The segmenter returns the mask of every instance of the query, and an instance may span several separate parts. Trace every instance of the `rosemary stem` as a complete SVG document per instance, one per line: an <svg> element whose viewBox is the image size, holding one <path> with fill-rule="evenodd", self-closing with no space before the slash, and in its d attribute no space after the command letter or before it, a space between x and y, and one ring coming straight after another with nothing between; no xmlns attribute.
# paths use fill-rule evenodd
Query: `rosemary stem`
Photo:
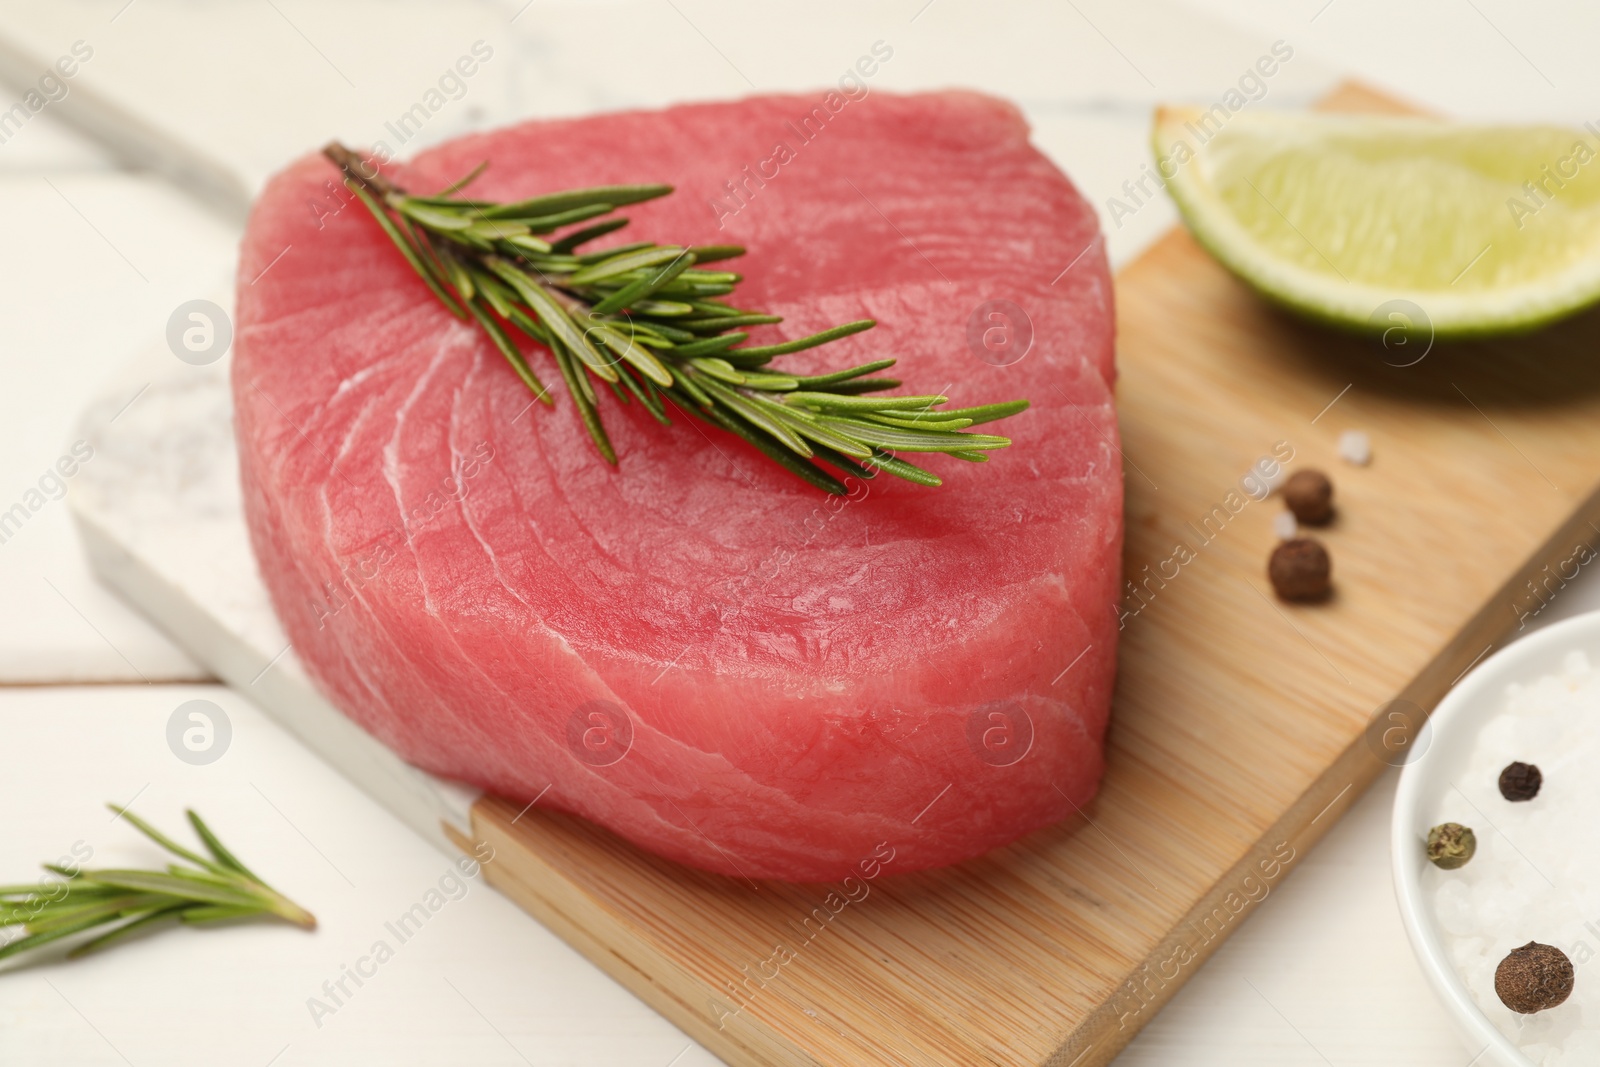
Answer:
<svg viewBox="0 0 1600 1067"><path fill-rule="evenodd" d="M703 266L745 253L739 246L688 246L637 241L594 252L581 247L626 225L625 218L599 218L624 205L647 201L673 191L666 185L624 185L559 191L507 204L455 195L482 172L482 166L436 195L411 195L356 152L335 141L323 150L408 263L443 305L484 332L535 397L550 403L550 393L533 372L511 328L548 348L596 450L611 465L618 458L600 417L598 379L623 404L636 395L657 421L667 421L664 396L692 414L741 437L786 470L828 493L844 492L840 481L812 460L864 476L877 469L927 487L941 484L938 476L897 458L899 452L944 453L966 461L1011 442L1007 437L967 433L969 426L1018 414L1028 405L1022 400L940 412L944 395L883 396L900 381L869 376L895 363L884 357L844 370L799 377L768 369L770 360L841 340L876 326L874 319L847 322L800 338L743 348L750 327L776 324L781 318L725 301L744 276ZM267 909L297 922L296 911L278 911L275 904Z"/></svg>

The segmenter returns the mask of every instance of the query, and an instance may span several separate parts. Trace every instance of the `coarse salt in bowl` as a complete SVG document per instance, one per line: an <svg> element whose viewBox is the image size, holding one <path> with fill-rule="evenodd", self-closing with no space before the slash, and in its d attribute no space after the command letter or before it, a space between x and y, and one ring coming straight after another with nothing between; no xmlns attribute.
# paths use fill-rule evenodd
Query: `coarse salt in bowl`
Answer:
<svg viewBox="0 0 1600 1067"><path fill-rule="evenodd" d="M1600 611L1565 620L1507 646L1457 683L1437 707L1399 782L1392 826L1392 860L1401 918L1426 976L1453 1016L1478 1064L1499 1067L1558 1067L1600 1064ZM1535 1014L1521 1015L1502 1005L1494 989L1495 969L1508 952L1531 941L1555 946L1568 955L1576 971L1573 991L1563 1004ZM1456 870L1440 870L1427 860L1424 849L1429 828L1449 821L1472 828L1478 845L1471 861ZM1543 773L1543 786L1532 801L1508 802L1498 790L1499 774L1513 760L1533 764Z"/></svg>

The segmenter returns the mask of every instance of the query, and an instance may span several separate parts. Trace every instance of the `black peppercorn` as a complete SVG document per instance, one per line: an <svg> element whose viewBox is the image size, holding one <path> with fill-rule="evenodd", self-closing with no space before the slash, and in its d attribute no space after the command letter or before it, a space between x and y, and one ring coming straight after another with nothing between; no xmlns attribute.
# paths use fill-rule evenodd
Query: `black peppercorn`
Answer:
<svg viewBox="0 0 1600 1067"><path fill-rule="evenodd" d="M1572 962L1559 948L1530 941L1507 955L1497 967L1494 981L1496 994L1508 1008L1521 1014L1531 1014L1560 1005L1568 998L1574 988L1575 974Z"/></svg>
<svg viewBox="0 0 1600 1067"><path fill-rule="evenodd" d="M1291 601L1313 601L1325 598L1331 590L1330 580L1331 566L1329 555L1321 543L1312 538L1295 538L1280 543L1270 556L1268 571L1272 585L1281 598Z"/></svg>
<svg viewBox="0 0 1600 1067"><path fill-rule="evenodd" d="M1537 796L1542 786L1542 774L1537 766L1517 761L1506 766L1499 776L1498 784L1501 795L1508 801L1517 802L1530 800Z"/></svg>
<svg viewBox="0 0 1600 1067"><path fill-rule="evenodd" d="M1334 512L1332 502L1333 486L1327 475L1318 470L1307 469L1295 472L1287 481L1282 491L1285 503L1298 522L1311 526L1324 526L1332 520Z"/></svg>

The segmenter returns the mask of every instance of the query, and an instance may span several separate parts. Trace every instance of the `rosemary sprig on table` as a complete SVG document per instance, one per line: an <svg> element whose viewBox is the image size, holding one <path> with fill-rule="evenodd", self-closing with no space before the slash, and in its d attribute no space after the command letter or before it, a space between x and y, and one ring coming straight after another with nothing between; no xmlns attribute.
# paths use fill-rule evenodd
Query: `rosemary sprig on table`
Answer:
<svg viewBox="0 0 1600 1067"><path fill-rule="evenodd" d="M170 864L165 871L126 869L76 870L46 863L45 868L63 879L42 881L29 885L0 886L0 928L21 928L22 934L0 945L0 959L102 926L114 927L74 948L68 955L74 958L102 949L165 919L201 925L272 915L307 929L316 927L314 916L266 884L232 854L192 809L186 815L210 857L188 850L124 808L107 805L157 844L192 865Z"/></svg>
<svg viewBox="0 0 1600 1067"><path fill-rule="evenodd" d="M558 192L508 204L455 196L483 167L435 196L409 195L337 142L323 151L434 295L458 318L476 322L540 401L553 402L515 340L513 330L547 346L599 453L612 465L617 459L597 410L600 385L625 403L637 400L658 422L669 425L668 404L740 436L789 471L831 494L847 492L840 480L813 460L846 474L870 479L880 470L929 487L942 484L936 475L899 457L901 453L941 453L974 463L987 461L987 452L1010 444L1006 437L970 432L971 427L1017 414L1028 406L1027 400L943 410L943 395L879 395L901 383L878 375L896 362L890 357L821 375L792 375L769 369L771 360L869 329L875 321L864 319L780 344L745 346L749 327L779 322L782 318L727 303L741 276L704 266L744 254L740 246L677 246L638 242L595 252L579 251L588 242L621 229L629 220L610 216L618 207L667 195L667 185L616 186Z"/></svg>

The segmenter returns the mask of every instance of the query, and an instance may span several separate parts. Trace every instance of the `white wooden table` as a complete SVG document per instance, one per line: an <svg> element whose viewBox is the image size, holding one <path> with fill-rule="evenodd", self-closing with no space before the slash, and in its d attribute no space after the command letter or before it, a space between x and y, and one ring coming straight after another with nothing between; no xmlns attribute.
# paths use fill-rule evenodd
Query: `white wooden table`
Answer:
<svg viewBox="0 0 1600 1067"><path fill-rule="evenodd" d="M48 108L0 146L0 278L0 509L21 498L72 441L76 415L103 376L161 332L178 303L226 288L238 227L227 189L245 195L283 154L316 143L322 129L369 141L479 35L494 34L498 52L463 98L438 114L419 142L503 118L821 85L878 38L897 49L876 88L970 83L1020 100L1049 150L1100 206L1140 169L1148 107L1159 98L1213 99L1276 39L1297 50L1266 103L1297 107L1348 71L1444 112L1516 119L1586 120L1600 79L1584 50L1600 37L1600 13L1574 2L1515 7L1506 0L1427 0L1404 8L1371 0L1191 0L1191 10L1096 0L997 7L970 0L853 4L832 0L778 9L674 0L457 4L448 16L421 0L398 5L409 19L444 19L427 49L394 48L371 3L205 5L177 0L32 5L0 0L0 39L55 57L80 39L94 46L71 91L106 96L171 143L208 146L213 208L61 129ZM0 971L0 1065L445 1063L687 1065L717 1062L523 914L475 881L319 1026L306 1005L444 874L445 859L238 696L219 687L172 684L204 673L87 576L61 501L48 501L0 552L0 743L8 760L0 791L9 829L0 839L0 879L22 878L80 841L102 862L150 861L135 836L98 805L135 798L144 814L174 824L187 804L201 809L257 866L320 914L315 936L270 926L162 934L89 962ZM1353 1064L1465 1067L1469 1059L1421 981L1400 930L1389 889L1386 821L1393 780L1382 780L1118 1060L1126 1065ZM164 740L172 710L191 698L215 701L234 727L228 755L205 767L180 762ZM1113 257L1123 262L1174 219L1161 200L1107 230ZM1572 585L1548 615L1600 605L1600 585L1593 578ZM611 28L605 78L574 43Z"/></svg>

